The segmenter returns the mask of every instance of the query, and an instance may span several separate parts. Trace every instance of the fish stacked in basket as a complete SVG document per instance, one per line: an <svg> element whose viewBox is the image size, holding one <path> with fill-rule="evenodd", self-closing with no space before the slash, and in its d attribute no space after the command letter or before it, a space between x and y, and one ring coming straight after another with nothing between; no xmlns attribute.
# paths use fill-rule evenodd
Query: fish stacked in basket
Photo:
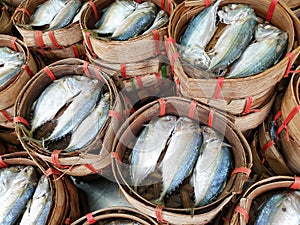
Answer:
<svg viewBox="0 0 300 225"><path fill-rule="evenodd" d="M82 57L84 53L82 43L83 39L80 28L79 21L79 12L77 17L76 12L83 6L83 2L80 0L72 0L68 1L56 0L45 1L47 0L33 1L29 0L22 2L15 11L12 18L15 26L21 35L25 43L30 50L40 53L44 58L51 62L61 59L74 57L77 58Z"/></svg>
<svg viewBox="0 0 300 225"><path fill-rule="evenodd" d="M268 0L260 1L222 1L213 1L186 1L180 4L173 12L168 29L169 38L167 42L168 55L170 59L174 74L174 78L178 84L178 90L183 96L191 98L235 116L235 123L239 129L243 131L255 128L264 121L270 110L275 97L276 85L289 71L293 63L299 54L300 48L297 44L299 42L300 26L299 20L285 4Z"/></svg>

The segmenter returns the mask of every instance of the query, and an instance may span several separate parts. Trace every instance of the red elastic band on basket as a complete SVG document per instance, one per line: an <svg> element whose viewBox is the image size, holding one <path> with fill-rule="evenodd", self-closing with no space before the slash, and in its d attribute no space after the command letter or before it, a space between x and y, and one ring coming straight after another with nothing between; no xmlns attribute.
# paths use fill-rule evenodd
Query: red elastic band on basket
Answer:
<svg viewBox="0 0 300 225"><path fill-rule="evenodd" d="M179 78L175 76L175 73L174 75L174 79L176 87L176 96L180 96L179 97L181 96L180 92L180 88L179 85L180 87L180 82Z"/></svg>
<svg viewBox="0 0 300 225"><path fill-rule="evenodd" d="M90 36L93 34L91 32L87 32L85 33L86 43L88 48L94 58L97 57L93 50L90 39Z"/></svg>
<svg viewBox="0 0 300 225"><path fill-rule="evenodd" d="M284 75L284 78L288 77L288 76L291 71L291 70L293 63L295 55L291 52L287 53L286 55L289 59L289 60L286 71Z"/></svg>
<svg viewBox="0 0 300 225"><path fill-rule="evenodd" d="M136 76L135 78L140 89L144 89L144 86L142 81L141 76Z"/></svg>
<svg viewBox="0 0 300 225"><path fill-rule="evenodd" d="M56 80L56 77L55 76L52 72L48 66L47 65L44 69L45 72L49 77L52 81Z"/></svg>
<svg viewBox="0 0 300 225"><path fill-rule="evenodd" d="M109 117L113 117L117 119L118 120L120 120L118 121L122 123L123 121L122 117L118 112L114 110L110 110L108 114Z"/></svg>
<svg viewBox="0 0 300 225"><path fill-rule="evenodd" d="M59 171L53 168L48 168L46 171L46 177L49 177L51 175L58 175L59 176L63 174Z"/></svg>
<svg viewBox="0 0 300 225"><path fill-rule="evenodd" d="M75 58L79 58L79 52L77 46L77 44L73 44L72 47L72 48L74 55Z"/></svg>
<svg viewBox="0 0 300 225"><path fill-rule="evenodd" d="M62 150L54 150L52 154L51 155L51 159L54 166L58 168L65 169L70 167L68 166L62 166L59 162L59 154L60 154Z"/></svg>
<svg viewBox="0 0 300 225"><path fill-rule="evenodd" d="M94 71L97 77L100 81L104 83L103 77L102 76L99 71L100 71L101 68L99 66L95 66L94 69Z"/></svg>
<svg viewBox="0 0 300 225"><path fill-rule="evenodd" d="M137 1L139 4L142 3L142 0L137 0Z"/></svg>
<svg viewBox="0 0 300 225"><path fill-rule="evenodd" d="M94 14L96 22L97 20L98 22L99 18L98 12L96 6L93 1L89 1L88 4L92 7Z"/></svg>
<svg viewBox="0 0 300 225"><path fill-rule="evenodd" d="M86 214L87 221L89 224L93 224L97 222L96 221L93 216L92 213L87 213L89 214Z"/></svg>
<svg viewBox="0 0 300 225"><path fill-rule="evenodd" d="M20 116L17 116L13 118L13 122L16 123L21 123L27 126L28 127L30 127L30 124L27 120Z"/></svg>
<svg viewBox="0 0 300 225"><path fill-rule="evenodd" d="M35 31L35 38L36 44L39 46L37 47L44 48L45 46L42 35L42 31Z"/></svg>
<svg viewBox="0 0 300 225"><path fill-rule="evenodd" d="M50 40L55 48L61 48L63 47L59 45L56 39L53 31L51 29L49 32L48 30L48 35L50 39Z"/></svg>
<svg viewBox="0 0 300 225"><path fill-rule="evenodd" d="M18 8L14 11L19 11L25 13L30 19L31 15L27 9L23 8Z"/></svg>
<svg viewBox="0 0 300 225"><path fill-rule="evenodd" d="M158 82L159 83L160 83L162 75L158 73L155 73L155 76Z"/></svg>
<svg viewBox="0 0 300 225"><path fill-rule="evenodd" d="M152 31L154 40L155 40L155 44L156 48L155 54L158 55L160 52L159 40L159 36L158 29L157 31L156 29Z"/></svg>
<svg viewBox="0 0 300 225"><path fill-rule="evenodd" d="M168 53L169 45L169 44L173 43L174 45L176 43L174 38L170 37L166 39L166 50Z"/></svg>
<svg viewBox="0 0 300 225"><path fill-rule="evenodd" d="M176 52L172 54L171 61L172 72L175 73L174 68L175 61L178 57L179 59L179 54Z"/></svg>
<svg viewBox="0 0 300 225"><path fill-rule="evenodd" d="M89 63L86 61L84 61L83 68L83 70L85 74L88 78L91 78L91 75L88 69L88 67Z"/></svg>
<svg viewBox="0 0 300 225"><path fill-rule="evenodd" d="M231 174L231 176L232 176L238 173L243 173L247 175L247 179L250 175L251 171L251 169L243 167L239 167L239 168L234 169Z"/></svg>
<svg viewBox="0 0 300 225"><path fill-rule="evenodd" d="M72 220L70 218L66 218L65 223L67 225L68 225L72 224Z"/></svg>
<svg viewBox="0 0 300 225"><path fill-rule="evenodd" d="M290 186L290 189L300 189L300 177L294 177L295 179L294 183Z"/></svg>
<svg viewBox="0 0 300 225"><path fill-rule="evenodd" d="M194 119L195 113L196 108L198 103L197 102L193 100L190 105L189 113L189 117L190 119Z"/></svg>
<svg viewBox="0 0 300 225"><path fill-rule="evenodd" d="M28 74L30 77L34 76L34 74L27 64L24 64L22 67Z"/></svg>
<svg viewBox="0 0 300 225"><path fill-rule="evenodd" d="M7 165L3 160L1 156L0 157L0 168L4 168L8 167L8 163Z"/></svg>
<svg viewBox="0 0 300 225"><path fill-rule="evenodd" d="M281 110L275 115L273 120L275 125L276 125L276 122L282 114L282 111Z"/></svg>
<svg viewBox="0 0 300 225"><path fill-rule="evenodd" d="M128 78L127 74L126 73L126 64L122 63L120 65L120 69L122 77L124 78Z"/></svg>
<svg viewBox="0 0 300 225"><path fill-rule="evenodd" d="M211 3L210 0L205 0L205 6L208 7L212 4Z"/></svg>
<svg viewBox="0 0 300 225"><path fill-rule="evenodd" d="M258 109L251 109L251 107L253 100L252 96L250 96L246 98L246 103L244 111L242 114L243 115L245 115L252 112L259 112L262 110Z"/></svg>
<svg viewBox="0 0 300 225"><path fill-rule="evenodd" d="M116 152L112 152L111 154L111 158L113 158L117 160L118 162L122 163L122 161L118 154Z"/></svg>
<svg viewBox="0 0 300 225"><path fill-rule="evenodd" d="M9 122L13 122L13 120L9 115L6 110L2 110L1 113L5 119Z"/></svg>
<svg viewBox="0 0 300 225"><path fill-rule="evenodd" d="M246 222L247 224L249 220L249 213L245 210L247 209L245 209L240 206L236 206L235 211L236 212L242 215L244 218Z"/></svg>
<svg viewBox="0 0 300 225"><path fill-rule="evenodd" d="M269 8L266 16L266 20L269 22L271 21L275 8L278 2L278 0L272 0L272 1Z"/></svg>
<svg viewBox="0 0 300 225"><path fill-rule="evenodd" d="M286 138L288 142L289 140L289 138L287 126L288 124L300 110L300 105L296 105L298 106L295 106L287 117L283 122L281 126L278 129L276 133L277 138L281 132L285 129L286 131Z"/></svg>
<svg viewBox="0 0 300 225"><path fill-rule="evenodd" d="M265 157L264 156L266 152L271 146L275 145L275 142L272 140L271 140L265 144L261 151L262 157L263 157L262 159L262 163L263 165L265 161Z"/></svg>
<svg viewBox="0 0 300 225"><path fill-rule="evenodd" d="M171 5L173 1L174 0L168 0L167 8L167 12L170 16L171 10Z"/></svg>
<svg viewBox="0 0 300 225"><path fill-rule="evenodd" d="M95 174L96 172L97 174L97 170L90 164L85 164L83 165L91 171L91 172Z"/></svg>
<svg viewBox="0 0 300 225"><path fill-rule="evenodd" d="M155 212L156 218L159 223L165 223L168 221L163 220L162 216L162 212L163 206L161 205L157 205L156 209L155 207Z"/></svg>
<svg viewBox="0 0 300 225"><path fill-rule="evenodd" d="M221 92L222 87L224 82L224 77L219 77L217 80L217 84L214 96L213 97L214 99L218 99Z"/></svg>
<svg viewBox="0 0 300 225"><path fill-rule="evenodd" d="M211 127L213 126L214 113L216 112L216 109L211 109L209 113L208 120L208 126Z"/></svg>
<svg viewBox="0 0 300 225"><path fill-rule="evenodd" d="M160 111L159 116L161 116L161 117L165 115L166 113L166 104L165 99L161 98L159 99L158 100L160 108Z"/></svg>
<svg viewBox="0 0 300 225"><path fill-rule="evenodd" d="M13 37L11 41L11 45L14 51L18 51L16 44L17 38L15 37Z"/></svg>

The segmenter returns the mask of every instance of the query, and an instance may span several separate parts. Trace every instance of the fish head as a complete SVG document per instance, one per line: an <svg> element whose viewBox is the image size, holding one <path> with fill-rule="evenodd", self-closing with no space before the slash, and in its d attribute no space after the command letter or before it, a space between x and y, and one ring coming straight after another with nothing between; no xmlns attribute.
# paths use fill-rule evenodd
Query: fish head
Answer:
<svg viewBox="0 0 300 225"><path fill-rule="evenodd" d="M210 58L207 54L204 49L199 46L196 45L182 49L181 53L182 57L184 60L197 68L200 68L205 70L209 67L211 59Z"/></svg>
<svg viewBox="0 0 300 225"><path fill-rule="evenodd" d="M251 6L244 4L229 4L225 6L220 10L218 11L218 15L221 22L227 24L231 24L235 23L239 21L243 21L249 18L255 18L255 14L254 10Z"/></svg>
<svg viewBox="0 0 300 225"><path fill-rule="evenodd" d="M207 126L202 126L201 128L203 135L203 142L206 143L212 142L217 140L222 141L223 141L224 137L225 136L216 131L212 128Z"/></svg>
<svg viewBox="0 0 300 225"><path fill-rule="evenodd" d="M134 11L137 7L139 5L138 3L134 1L122 0L116 0L117 4L121 4L127 9L130 11Z"/></svg>
<svg viewBox="0 0 300 225"><path fill-rule="evenodd" d="M150 2L144 2L140 4L138 4L138 7L137 5L136 10L147 11L152 11L156 12L156 7L154 3Z"/></svg>
<svg viewBox="0 0 300 225"><path fill-rule="evenodd" d="M255 39L258 41L265 40L263 39L269 38L271 39L276 38L280 38L284 40L285 38L287 41L287 33L284 32L278 28L268 23L261 23L256 26L255 33Z"/></svg>

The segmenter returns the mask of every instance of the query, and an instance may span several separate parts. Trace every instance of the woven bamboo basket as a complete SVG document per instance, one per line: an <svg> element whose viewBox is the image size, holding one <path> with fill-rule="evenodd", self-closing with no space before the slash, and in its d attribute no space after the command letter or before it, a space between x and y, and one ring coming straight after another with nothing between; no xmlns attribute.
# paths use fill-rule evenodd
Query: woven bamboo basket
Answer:
<svg viewBox="0 0 300 225"><path fill-rule="evenodd" d="M166 206L162 209L157 205L152 203L149 194L152 198L159 197L160 189L157 184L151 185L149 189L144 193L136 192L129 184L128 179L130 179L127 162L128 158L137 135L146 123L155 117L166 115L187 116L202 124L208 124L218 131L224 133L228 143L232 145L233 155L235 164L233 168L238 168L243 167L250 171L252 164L252 157L250 147L241 132L237 130L232 122L225 116L200 104L184 98L174 97L168 97L168 98L157 100L150 103L141 108L131 115L120 128L114 141L113 150L114 148L114 154L112 158L112 166L115 178L118 183L121 190L130 204L134 207L148 215L155 217L161 222L163 221L173 224L205 224L211 221L225 205L229 203L237 194L241 193L243 186L249 174L242 173L238 173L230 177L224 190L214 202L205 206L192 209L191 196L194 188L185 183L179 188L176 199L181 203L175 204L171 198L166 202ZM212 120L212 114L214 115Z"/></svg>
<svg viewBox="0 0 300 225"><path fill-rule="evenodd" d="M267 100L274 89L276 84L280 81L295 59L299 55L300 49L298 45L300 36L300 22L288 7L283 3L279 2L276 6L270 22L281 29L288 33L289 38L287 52L292 52L295 57L290 62L290 58L286 56L274 66L258 74L249 77L233 79L195 79L189 76L182 63L173 40L177 42L191 19L205 8L205 1L199 1L189 0L178 5L171 16L168 28L168 34L172 39L167 39L167 52L173 68L175 80L180 81L179 88L184 95L233 114L239 114L244 112L245 106L250 97L252 98L251 108L254 109ZM254 8L256 15L264 19L268 12L271 2L270 0L256 1L247 1L247 3ZM246 3L242 0L225 0L220 3L220 7L230 3ZM208 47L216 41L214 37ZM194 69L193 73L198 73Z"/></svg>
<svg viewBox="0 0 300 225"><path fill-rule="evenodd" d="M12 23L10 15L6 7L1 4L0 5L1 9L0 14L0 34L9 34L11 33Z"/></svg>
<svg viewBox="0 0 300 225"><path fill-rule="evenodd" d="M77 190L70 178L66 176L62 178L58 175L52 170L47 170L50 168L46 164L40 161L34 160L30 157L28 153L24 152L18 152L0 156L4 164L0 164L5 166L22 165L31 166L35 167L38 171L40 175L44 174L49 175L48 180L50 185L51 193L51 204L49 213L47 217L47 221L45 224L53 225L62 224L71 224L66 221L73 221L80 216L79 205L79 200Z"/></svg>
<svg viewBox="0 0 300 225"><path fill-rule="evenodd" d="M23 87L28 81L37 71L37 67L33 57L23 42L16 38L11 36L5 35L0 35L0 47L7 47L11 48L16 51L24 53L24 63L20 72L11 78L10 81L6 83L0 87L0 111L7 108L12 106L15 102L18 95L20 91Z"/></svg>
<svg viewBox="0 0 300 225"><path fill-rule="evenodd" d="M105 208L88 214L72 223L72 225L86 225L94 223L98 224L102 224L118 222L121 221L132 222L132 224L137 223L144 225L152 225L157 224L155 220L152 218L132 208L126 207L111 207L109 208Z"/></svg>
<svg viewBox="0 0 300 225"><path fill-rule="evenodd" d="M300 2L296 0L283 0L283 1L288 7L292 9L300 7Z"/></svg>
<svg viewBox="0 0 300 225"><path fill-rule="evenodd" d="M1 139L0 140L0 155L2 155L18 152L20 152L24 150L19 146L13 145L8 143Z"/></svg>
<svg viewBox="0 0 300 225"><path fill-rule="evenodd" d="M14 118L14 105L10 107L1 111L0 114L0 126L10 129L14 129L13 116Z"/></svg>
<svg viewBox="0 0 300 225"><path fill-rule="evenodd" d="M300 18L300 7L293 10L293 11L295 15L299 18Z"/></svg>
<svg viewBox="0 0 300 225"><path fill-rule="evenodd" d="M122 121L122 104L116 88L113 82L107 74L103 73L100 69L81 60L69 58L52 64L37 73L23 89L18 98L15 110L15 116L29 121L33 103L35 102L45 88L52 83L52 81L45 71L49 69L57 79L67 75L85 75L93 79L98 79L102 82L104 90L110 93L110 106L111 116L108 117L99 133L89 146L74 152L68 153L57 151L51 151L39 145L34 141L28 139L28 130L30 123L26 125L21 122L17 122L16 127L16 132L25 150L34 156L41 158L63 172L70 175L77 176L84 176L96 173L101 173L101 169L110 166L110 156L112 141ZM63 141L55 143L51 148L54 149L64 149L69 140L63 138ZM44 129L44 136L54 127L51 121Z"/></svg>
<svg viewBox="0 0 300 225"><path fill-rule="evenodd" d="M21 144L17 136L15 129L7 128L0 125L0 139L1 139L8 143L15 145L19 145Z"/></svg>
<svg viewBox="0 0 300 225"><path fill-rule="evenodd" d="M165 35L167 34L167 26L158 29L158 39L156 39L155 35L151 33L145 35L141 35L130 39L126 41L106 41L98 39L92 36L88 30L93 29L95 24L97 21L96 17L93 10L93 7L90 5L86 7L81 16L80 23L82 29L83 35L85 42L89 49L92 53L97 55L100 59L110 63L118 63L116 64L125 63L133 63L145 60L156 56L159 52L164 51L165 47L163 40ZM176 5L173 1L169 1L151 0L151 1L170 14L172 12ZM93 2L98 12L104 9L114 2L114 0L97 0Z"/></svg>
<svg viewBox="0 0 300 225"><path fill-rule="evenodd" d="M232 225L245 225L248 223L244 215L247 215L249 216L249 224L253 224L254 220L257 216L258 210L256 210L258 206L262 204L264 201L270 197L270 194L279 192L285 190L300 190L299 183L299 177L281 176L272 176L274 177L267 178L257 182L250 187L243 195L234 211L229 224ZM237 211L245 211L243 215Z"/></svg>

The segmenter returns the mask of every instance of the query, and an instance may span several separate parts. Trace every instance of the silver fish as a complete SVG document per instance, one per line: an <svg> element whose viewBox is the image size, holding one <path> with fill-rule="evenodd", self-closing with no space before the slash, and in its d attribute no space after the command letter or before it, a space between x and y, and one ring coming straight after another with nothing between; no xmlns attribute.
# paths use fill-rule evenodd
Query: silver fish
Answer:
<svg viewBox="0 0 300 225"><path fill-rule="evenodd" d="M207 204L212 202L223 190L226 184L231 166L231 150L228 144L223 143L223 137L212 129L208 127L203 127L203 143L200 149L200 153L191 179L191 183L194 187L195 197L195 206L203 206Z"/></svg>
<svg viewBox="0 0 300 225"><path fill-rule="evenodd" d="M177 121L175 128L172 135L165 155L160 165L162 173L163 179L163 188L159 198L154 202L158 204L163 204L165 195L170 193L176 189L182 182L191 172L198 157L200 147L202 143L202 135L199 126L192 120L186 117L180 117Z"/></svg>
<svg viewBox="0 0 300 225"><path fill-rule="evenodd" d="M0 225L10 225L14 224L23 211L28 201L32 196L38 181L38 175L35 169L31 166L27 166L16 175L12 182L10 189L3 194L0 198L1 202L0 219Z"/></svg>
<svg viewBox="0 0 300 225"><path fill-rule="evenodd" d="M72 23L75 23L79 21L82 13L85 8L88 4L88 2L84 2L84 3L80 8L80 9L76 14L72 21Z"/></svg>
<svg viewBox="0 0 300 225"><path fill-rule="evenodd" d="M108 92L104 94L97 106L81 123L72 134L70 143L69 144L65 150L65 151L69 152L86 147L96 136L99 132L103 126L107 118L110 107L110 97L109 92Z"/></svg>
<svg viewBox="0 0 300 225"><path fill-rule="evenodd" d="M260 211L258 216L254 224L257 225L273 225L277 224L284 225L300 225L300 191L286 191L284 192L275 194L270 198L269 198Z"/></svg>
<svg viewBox="0 0 300 225"><path fill-rule="evenodd" d="M155 19L152 25L144 32L143 33L143 34L147 34L156 29L158 29L167 24L168 20L169 20L169 16L168 15L164 10L160 10L157 14Z"/></svg>
<svg viewBox="0 0 300 225"><path fill-rule="evenodd" d="M81 0L69 0L65 6L59 12L54 18L51 22L49 26L48 30L53 30L62 28L68 25L73 19L77 11L82 4Z"/></svg>
<svg viewBox="0 0 300 225"><path fill-rule="evenodd" d="M133 13L137 5L138 4L133 1L125 0L118 0L113 3L107 8L105 10L103 15L100 19L95 25L96 29L94 31L99 34L111 34L122 24L126 17Z"/></svg>
<svg viewBox="0 0 300 225"><path fill-rule="evenodd" d="M247 47L242 55L233 65L231 70L225 78L231 78L246 77L255 74L259 73L269 68L275 64L282 56L286 48L287 44L288 37L287 33L283 32L277 28L271 25L267 24L258 24L255 35L255 41Z"/></svg>
<svg viewBox="0 0 300 225"><path fill-rule="evenodd" d="M18 65L6 64L2 67L0 67L0 86L4 85L16 75L21 71L21 66Z"/></svg>
<svg viewBox="0 0 300 225"><path fill-rule="evenodd" d="M51 22L58 13L58 12L62 10L65 5L63 1L59 0L48 0L43 3L44 4L39 5L35 12L34 13L30 18L30 22L29 25L34 26L42 26L50 24Z"/></svg>
<svg viewBox="0 0 300 225"><path fill-rule="evenodd" d="M17 165L19 166L11 166L4 168L0 170L0 196L1 196L7 191L8 191L11 186L11 184L14 178L19 172L25 168L25 166L21 165Z"/></svg>
<svg viewBox="0 0 300 225"><path fill-rule="evenodd" d="M37 128L46 122L54 118L58 111L64 106L68 103L71 102L74 97L78 95L81 91L88 90L91 84L91 79L84 76L65 76L56 80L45 89L37 100L34 106L33 117L31 121L31 133Z"/></svg>
<svg viewBox="0 0 300 225"><path fill-rule="evenodd" d="M111 37L114 40L124 41L134 37L138 35L151 24L152 24L155 18L156 14L156 7L154 3L148 2L142 2L144 3L138 5L133 13L126 18L123 22L113 33Z"/></svg>
<svg viewBox="0 0 300 225"><path fill-rule="evenodd" d="M32 198L28 201L26 210L23 215L21 220L20 225L30 225L41 224L45 224L50 208L51 202L51 192L49 183L48 179L44 174L39 180L38 184L35 190Z"/></svg>
<svg viewBox="0 0 300 225"><path fill-rule="evenodd" d="M159 117L151 120L143 129L136 142L133 149L131 157L131 165L130 170L133 186L136 187L142 184L145 179L150 173L154 171L158 160L168 141L171 134L175 127L176 121L176 117L174 116L168 115L163 117Z"/></svg>
<svg viewBox="0 0 300 225"><path fill-rule="evenodd" d="M212 58L208 70L211 71L215 71L218 73L224 70L232 63L239 58L249 44L253 36L257 19L254 12L253 8L248 5L240 4L229 4L224 10L217 13L222 21L223 15L227 15L223 21L231 23L225 27L225 28L212 50L208 53Z"/></svg>
<svg viewBox="0 0 300 225"><path fill-rule="evenodd" d="M2 65L6 63L7 62L24 62L24 53L22 52L17 52L7 47L1 47L0 50L0 65Z"/></svg>
<svg viewBox="0 0 300 225"><path fill-rule="evenodd" d="M91 80L91 85L89 90L84 92L80 92L77 96L75 96L70 104L60 117L57 120L57 124L53 131L49 137L45 138L45 140L55 140L60 138L64 136L70 132L75 130L77 126L81 123L95 106L98 98L102 89L101 88L101 82L97 80Z"/></svg>

